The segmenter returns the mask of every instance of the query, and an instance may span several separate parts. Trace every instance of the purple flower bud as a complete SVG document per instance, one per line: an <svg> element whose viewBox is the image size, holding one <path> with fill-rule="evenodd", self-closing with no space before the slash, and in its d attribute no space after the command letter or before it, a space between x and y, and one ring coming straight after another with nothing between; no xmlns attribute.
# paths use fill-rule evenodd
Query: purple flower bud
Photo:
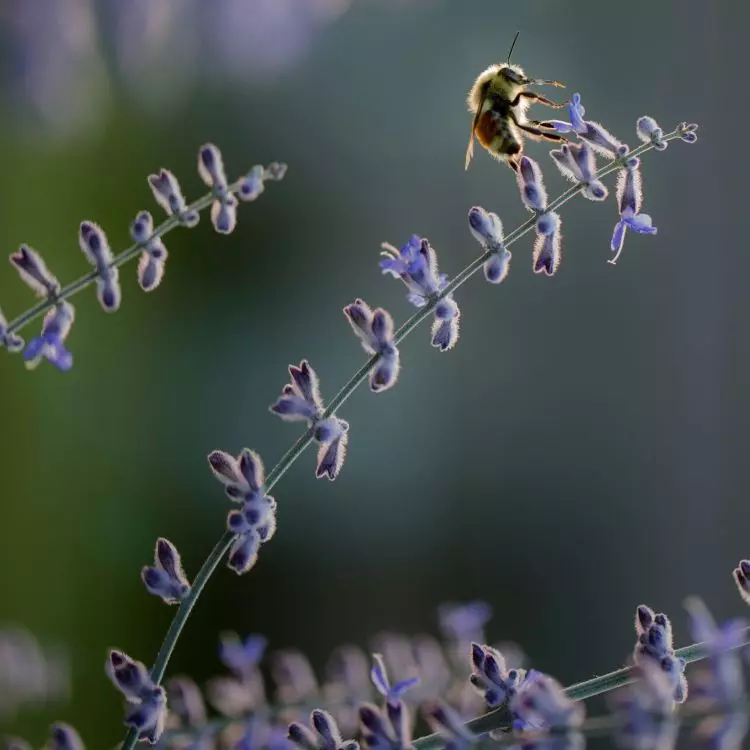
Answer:
<svg viewBox="0 0 750 750"><path fill-rule="evenodd" d="M96 283L97 287L97 297L102 308L109 313L118 310L121 300L121 291L119 281L119 270L112 265L113 257L105 232L94 222L85 221L80 224L79 237L80 246L89 261L94 267L98 275Z"/></svg>
<svg viewBox="0 0 750 750"><path fill-rule="evenodd" d="M442 604L438 609L438 617L441 630L447 639L463 644L484 639L484 629L486 624L492 616L492 607L484 601L473 601L465 604L450 603ZM482 648L476 643L472 643L472 654L482 654Z"/></svg>
<svg viewBox="0 0 750 750"><path fill-rule="evenodd" d="M430 299L434 297L447 286L447 277L439 273L436 253L427 240L413 235L400 250L386 243L382 244L384 260L379 263L382 273L391 275L402 280L407 288L407 299L415 306L419 308L427 304Z"/></svg>
<svg viewBox="0 0 750 750"><path fill-rule="evenodd" d="M502 222L496 214L486 212L482 207L473 207L469 212L469 225L470 231L474 237L491 256L486 260L483 266L484 275L487 281L494 284L499 284L508 276L509 266L512 255L505 247L504 242Z"/></svg>
<svg viewBox="0 0 750 750"><path fill-rule="evenodd" d="M526 674L524 670L508 669L503 654L488 646L471 643L473 669L470 681L472 685L483 698L490 708L494 708L514 696Z"/></svg>
<svg viewBox="0 0 750 750"><path fill-rule="evenodd" d="M740 595L747 604L750 604L750 560L741 560L733 572L733 576Z"/></svg>
<svg viewBox="0 0 750 750"><path fill-rule="evenodd" d="M158 686L154 686L148 695L144 696L140 703L136 705L126 713L125 724L139 732L139 739L145 740L150 744L156 744L163 733L167 714L166 695L164 689Z"/></svg>
<svg viewBox="0 0 750 750"><path fill-rule="evenodd" d="M239 191L239 195L240 199L247 202L256 200L265 189L264 182L265 174L262 165L256 165L251 170L240 182Z"/></svg>
<svg viewBox="0 0 750 750"><path fill-rule="evenodd" d="M301 750L319 750L316 735L307 727L299 722L291 722L288 728L288 739Z"/></svg>
<svg viewBox="0 0 750 750"><path fill-rule="evenodd" d="M435 310L435 316L432 328L432 345L443 352L452 349L455 345L459 337L459 330L460 312L458 307L454 301L450 298L446 297L437 304Z"/></svg>
<svg viewBox="0 0 750 750"><path fill-rule="evenodd" d="M123 652L112 649L109 653L106 669L108 675L117 689L129 700L141 700L141 696L148 692L153 685L152 681L144 664L134 660Z"/></svg>
<svg viewBox="0 0 750 750"><path fill-rule="evenodd" d="M654 119L648 116L643 116L637 120L637 134L639 139L645 143L652 143L656 149L662 151L667 148L668 142L664 140L663 131L658 125Z"/></svg>
<svg viewBox="0 0 750 750"><path fill-rule="evenodd" d="M237 200L234 195L229 194L220 200L213 201L210 215L215 231L222 234L229 234L235 229L237 217Z"/></svg>
<svg viewBox="0 0 750 750"><path fill-rule="evenodd" d="M26 347L23 356L27 369L34 369L44 358L63 372L69 370L73 364L72 354L66 349L64 343L69 333L75 318L75 310L68 302L62 301L48 311L43 322L41 335L31 339Z"/></svg>
<svg viewBox="0 0 750 750"><path fill-rule="evenodd" d="M199 151L198 166L199 175L206 185L213 187L226 186L227 181L222 156L220 150L214 144L208 143L200 147Z"/></svg>
<svg viewBox="0 0 750 750"><path fill-rule="evenodd" d="M332 481L336 479L343 465L348 444L348 424L334 416L317 425L320 431L316 431L316 438L321 444L317 455L316 478L326 477Z"/></svg>
<svg viewBox="0 0 750 750"><path fill-rule="evenodd" d="M138 267L138 278L139 284L144 291L150 291L157 287L163 278L164 268L168 253L160 237L155 236L152 215L146 211L140 211L131 225L131 238L143 248Z"/></svg>
<svg viewBox="0 0 750 750"><path fill-rule="evenodd" d="M172 543L164 538L159 538L156 543L154 567L145 566L142 570L142 579L148 591L153 594L160 597L168 604L177 604L189 594L191 588L183 570L179 553Z"/></svg>
<svg viewBox="0 0 750 750"><path fill-rule="evenodd" d="M298 704L313 699L319 692L318 684L313 670L308 659L302 652L292 649L286 649L275 653L272 663L272 675L277 687L277 700L282 704Z"/></svg>
<svg viewBox="0 0 750 750"><path fill-rule="evenodd" d="M426 719L431 728L445 739L448 750L467 750L476 740L475 736L464 724L459 714L446 703L441 701L426 705L423 711Z"/></svg>
<svg viewBox="0 0 750 750"><path fill-rule="evenodd" d="M548 211L539 216L536 223L537 232L544 235L550 235L558 231L560 226L560 216L556 212Z"/></svg>
<svg viewBox="0 0 750 750"><path fill-rule="evenodd" d="M243 641L236 633L226 632L221 635L220 642L219 655L222 662L239 677L244 679L249 677L258 667L264 655L268 645L268 641L264 636L257 634L251 634Z"/></svg>
<svg viewBox="0 0 750 750"><path fill-rule="evenodd" d="M198 222L200 217L197 211L188 209L179 184L176 178L169 170L161 169L158 174L149 174L148 181L155 199L169 216L175 216L184 227L194 227Z"/></svg>
<svg viewBox="0 0 750 750"><path fill-rule="evenodd" d="M17 269L23 281L40 297L55 298L60 290L60 285L58 280L47 268L40 255L28 245L22 244L17 252L10 254L10 261Z"/></svg>
<svg viewBox="0 0 750 750"><path fill-rule="evenodd" d="M271 162L264 171L264 179L275 181L279 181L283 179L287 171L287 164L276 162Z"/></svg>
<svg viewBox="0 0 750 750"><path fill-rule="evenodd" d="M25 345L25 340L13 332L8 332L8 322L0 309L0 347L5 347L8 351L13 353L21 351Z"/></svg>
<svg viewBox="0 0 750 750"><path fill-rule="evenodd" d="M556 228L549 234L537 234L534 246L532 258L532 267L535 274L543 273L548 276L553 276L556 272L559 266L561 260L560 235L558 222Z"/></svg>
<svg viewBox="0 0 750 750"><path fill-rule="evenodd" d="M615 255L609 262L615 265L623 248L625 232L627 228L641 234L656 234L657 230L652 224L652 220L649 215L640 213L642 198L641 177L638 158L626 160L625 167L619 171L616 193L619 206L620 218L615 227L611 243L611 248Z"/></svg>
<svg viewBox="0 0 750 750"><path fill-rule="evenodd" d="M679 124L680 138L687 143L695 143L697 140L697 134L696 132L698 125L694 123L689 124L685 122Z"/></svg>
<svg viewBox="0 0 750 750"><path fill-rule="evenodd" d="M65 723L57 722L52 725L51 730L50 743L47 750L84 750L84 745L77 731L71 726Z"/></svg>
<svg viewBox="0 0 750 750"><path fill-rule="evenodd" d="M510 703L509 708L514 718L513 725L516 730L558 730L579 727L582 723L585 716L585 709L582 703L573 701L567 697L561 685L551 677L532 669L526 676Z"/></svg>
<svg viewBox="0 0 750 750"><path fill-rule="evenodd" d="M519 167L517 171L517 179L523 203L530 211L542 211L546 208L547 202L547 195L543 180L542 173L538 163L526 156L522 156L519 162Z"/></svg>
<svg viewBox="0 0 750 750"><path fill-rule="evenodd" d="M257 560L259 547L261 542L259 537L254 531L246 534L238 536L231 546L227 563L228 567L233 570L239 575L246 573L253 567Z"/></svg>

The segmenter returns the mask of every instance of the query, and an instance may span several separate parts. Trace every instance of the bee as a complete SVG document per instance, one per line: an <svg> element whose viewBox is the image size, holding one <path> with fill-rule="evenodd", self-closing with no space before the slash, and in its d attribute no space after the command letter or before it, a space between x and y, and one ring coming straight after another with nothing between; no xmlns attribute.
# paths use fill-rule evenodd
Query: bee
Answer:
<svg viewBox="0 0 750 750"><path fill-rule="evenodd" d="M475 136L493 157L505 162L516 171L522 154L524 136L537 140L562 141L567 140L552 130L543 130L552 127L550 123L526 118L526 110L531 103L536 102L557 109L564 107L566 103L558 104L537 93L526 90L530 85L546 85L565 87L561 82L542 79L529 79L520 67L509 62L519 31L513 40L506 63L491 65L479 75L472 87L467 98L469 109L474 115L465 161L465 170L469 167L473 154Z"/></svg>

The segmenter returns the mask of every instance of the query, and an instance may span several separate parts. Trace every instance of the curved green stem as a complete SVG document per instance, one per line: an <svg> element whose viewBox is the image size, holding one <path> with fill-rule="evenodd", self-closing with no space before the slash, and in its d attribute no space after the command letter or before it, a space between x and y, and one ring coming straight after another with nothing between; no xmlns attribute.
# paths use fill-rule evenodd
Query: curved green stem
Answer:
<svg viewBox="0 0 750 750"><path fill-rule="evenodd" d="M184 625L208 580L234 539L230 532L224 532L197 574L190 593L180 604L160 649L151 672L152 679L158 684L162 679L168 662ZM482 268L484 262L491 257L492 252L485 252L460 271L447 286L399 327L394 336L395 343L399 344L429 316L439 301L451 294ZM269 473L266 480L265 489L269 493L291 466L313 440L313 428L308 428L287 451ZM380 356L376 354L362 365L332 399L320 419L331 417L367 378ZM626 160L651 150L653 145L646 142L621 158L613 160L595 174L599 179L623 167ZM537 218L536 213L505 237L504 244L507 248L525 235L534 230ZM549 203L547 211L554 211L577 195L581 189L581 185L575 184ZM137 731L130 729L121 750L132 750L137 741ZM671 140L681 137L678 128L664 136L664 140ZM479 717L478 722L486 717Z"/></svg>

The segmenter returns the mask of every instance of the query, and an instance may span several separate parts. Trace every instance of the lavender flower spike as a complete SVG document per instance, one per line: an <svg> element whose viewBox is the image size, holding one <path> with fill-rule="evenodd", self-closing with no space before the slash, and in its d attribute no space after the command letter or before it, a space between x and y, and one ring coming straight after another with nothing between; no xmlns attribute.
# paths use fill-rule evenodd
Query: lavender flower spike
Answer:
<svg viewBox="0 0 750 750"><path fill-rule="evenodd" d="M229 192L221 151L214 145L209 143L203 145L199 150L198 167L200 176L204 183L211 187L215 198L211 206L211 221L216 231L225 234L231 233L236 225L236 211L238 203L237 198Z"/></svg>
<svg viewBox="0 0 750 750"><path fill-rule="evenodd" d="M154 567L146 566L142 569L141 577L148 591L153 594L162 598L166 604L177 604L187 596L191 588L183 570L180 556L175 546L168 540L164 538L159 538L156 543L155 554L155 563Z"/></svg>
<svg viewBox="0 0 750 750"><path fill-rule="evenodd" d="M84 745L77 731L71 726L65 723L57 722L51 726L50 742L48 746L48 750L85 750Z"/></svg>
<svg viewBox="0 0 750 750"><path fill-rule="evenodd" d="M139 738L153 744L157 743L163 731L167 713L166 694L163 688L152 681L145 666L120 651L111 649L105 670L115 686L133 706L126 713L125 724L138 731Z"/></svg>
<svg viewBox="0 0 750 750"><path fill-rule="evenodd" d="M112 266L113 256L104 231L94 222L85 221L80 224L79 237L80 246L89 261L94 267L98 275L96 283L97 287L97 297L102 308L108 312L114 312L119 308L121 300L121 291L119 281L119 272L117 268Z"/></svg>
<svg viewBox="0 0 750 750"><path fill-rule="evenodd" d="M55 299L60 290L60 284L56 277L48 270L40 255L28 245L22 244L17 252L10 254L10 263L15 266L22 278L37 296Z"/></svg>
<svg viewBox="0 0 750 750"><path fill-rule="evenodd" d="M509 272L509 266L512 255L505 247L504 242L502 222L496 214L488 212L480 207L472 207L468 214L470 232L490 256L483 266L484 275L487 281L494 284L499 284L506 278Z"/></svg>
<svg viewBox="0 0 750 750"><path fill-rule="evenodd" d="M393 340L393 322L389 313L381 308L377 308L373 311L364 301L358 298L354 303L346 306L343 310L354 331L359 337L366 352L371 355L380 355L369 376L370 389L376 393L386 390L395 384L400 370L400 363L399 352Z"/></svg>
<svg viewBox="0 0 750 750"><path fill-rule="evenodd" d="M618 174L617 190L620 218L614 230L611 242L611 250L617 254L607 262L616 264L623 247L625 234L627 228L641 234L657 234L657 229L652 224L652 220L649 215L640 213L642 201L642 193L640 168L640 161L636 156L627 160L624 167ZM628 151L624 151L623 155Z"/></svg>
<svg viewBox="0 0 750 750"><path fill-rule="evenodd" d="M684 674L686 664L684 659L676 657L672 645L672 630L670 621L664 613L657 614L645 605L641 605L637 608L635 625L638 638L633 655L636 665L642 665L646 660L655 663L670 678L675 702L681 703L687 699L688 684Z"/></svg>
<svg viewBox="0 0 750 750"><path fill-rule="evenodd" d="M282 389L282 394L276 402L269 407L271 411L287 421L306 421L313 430L313 437L320 445L317 457L316 478L326 477L331 481L337 477L344 462L348 440L349 426L347 422L335 416L323 419L324 409L317 375L306 360L302 360L299 366L289 365L289 371L292 381Z"/></svg>
<svg viewBox="0 0 750 750"><path fill-rule="evenodd" d="M279 181L284 178L287 170L287 165L282 163L272 162L266 169L261 165L255 165L250 171L240 182L239 190L238 194L240 199L247 202L256 200L265 189L264 181L268 180L275 181Z"/></svg>
<svg viewBox="0 0 750 750"><path fill-rule="evenodd" d="M153 235L154 227L152 215L147 211L140 211L131 224L130 233L133 240L143 248L138 267L138 283L144 291L151 291L159 285L163 277L165 264L168 254L161 238Z"/></svg>
<svg viewBox="0 0 750 750"><path fill-rule="evenodd" d="M8 333L8 322L0 309L0 348L5 348L12 353L21 351L25 345L24 339L12 332Z"/></svg>
<svg viewBox="0 0 750 750"><path fill-rule="evenodd" d="M169 216L174 216L178 219L180 224L188 228L193 227L198 223L200 216L197 211L187 209L187 205L176 177L168 169L161 169L158 173L149 175L148 181L155 199Z"/></svg>
<svg viewBox="0 0 750 750"><path fill-rule="evenodd" d="M72 305L64 300L48 311L43 322L41 335L31 338L23 354L27 369L33 369L40 363L42 359L46 359L62 371L68 371L73 366L73 356L65 347L64 343L69 333L75 318L75 311Z"/></svg>

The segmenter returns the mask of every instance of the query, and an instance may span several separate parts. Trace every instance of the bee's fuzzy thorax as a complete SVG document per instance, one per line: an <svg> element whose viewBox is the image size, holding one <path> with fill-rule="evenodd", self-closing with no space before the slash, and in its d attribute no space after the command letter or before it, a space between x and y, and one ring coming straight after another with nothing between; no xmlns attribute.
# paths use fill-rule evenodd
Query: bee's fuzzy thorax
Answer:
<svg viewBox="0 0 750 750"><path fill-rule="evenodd" d="M492 64L477 77L470 90L467 101L470 112L476 112L487 95L493 95L511 101L524 89L523 85L514 82L502 75L502 71L510 69L521 78L526 77L521 66L504 64Z"/></svg>

